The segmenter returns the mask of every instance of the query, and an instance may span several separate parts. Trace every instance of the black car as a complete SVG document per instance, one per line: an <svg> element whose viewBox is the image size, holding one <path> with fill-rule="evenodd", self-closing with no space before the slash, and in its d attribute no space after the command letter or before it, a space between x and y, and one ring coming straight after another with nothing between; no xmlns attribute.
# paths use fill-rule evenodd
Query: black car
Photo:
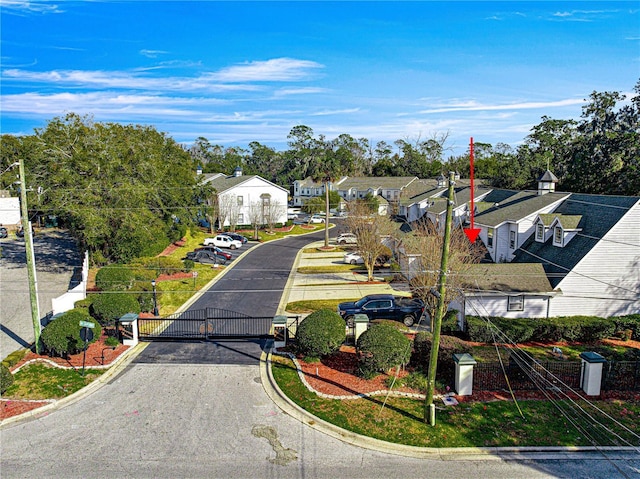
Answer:
<svg viewBox="0 0 640 479"><path fill-rule="evenodd" d="M187 253L186 258L196 262L214 264L225 264L227 260L231 260L232 255L214 246L206 246L197 248L192 252Z"/></svg>
<svg viewBox="0 0 640 479"><path fill-rule="evenodd" d="M6 228L4 227L0 227L0 238L7 238L8 234L8 232Z"/></svg>
<svg viewBox="0 0 640 479"><path fill-rule="evenodd" d="M246 244L248 241L248 239L242 235L241 235L237 233L223 233L223 234L232 238L232 239L240 241L242 244Z"/></svg>

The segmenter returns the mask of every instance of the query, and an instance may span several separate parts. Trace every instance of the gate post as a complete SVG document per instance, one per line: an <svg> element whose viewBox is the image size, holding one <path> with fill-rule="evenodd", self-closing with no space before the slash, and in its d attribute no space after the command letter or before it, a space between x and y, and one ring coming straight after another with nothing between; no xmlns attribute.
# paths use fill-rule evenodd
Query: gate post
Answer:
<svg viewBox="0 0 640 479"><path fill-rule="evenodd" d="M473 366L478 363L476 361L469 353L464 353L462 354L453 354L453 358L455 363L455 389L458 395L463 396L472 395L473 381Z"/></svg>
<svg viewBox="0 0 640 479"><path fill-rule="evenodd" d="M603 363L607 361L604 357L597 353L593 352L584 352L579 354L582 362L581 385L584 392L589 396L596 396L600 395L601 390Z"/></svg>
<svg viewBox="0 0 640 479"><path fill-rule="evenodd" d="M287 316L279 315L273 318L272 323L274 339L274 348L285 347L287 342Z"/></svg>
<svg viewBox="0 0 640 479"><path fill-rule="evenodd" d="M354 317L354 343L357 344L357 341L360 335L368 329L369 319L367 315L363 314L356 314Z"/></svg>
<svg viewBox="0 0 640 479"><path fill-rule="evenodd" d="M138 344L138 315L134 313L125 313L118 321L122 328L121 332L123 345L134 346Z"/></svg>

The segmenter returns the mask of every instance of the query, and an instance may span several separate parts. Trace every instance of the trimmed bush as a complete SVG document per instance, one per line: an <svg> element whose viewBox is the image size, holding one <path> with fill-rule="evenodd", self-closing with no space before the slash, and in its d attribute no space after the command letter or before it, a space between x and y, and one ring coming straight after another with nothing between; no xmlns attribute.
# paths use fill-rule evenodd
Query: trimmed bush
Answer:
<svg viewBox="0 0 640 479"><path fill-rule="evenodd" d="M132 272L130 269L120 266L108 266L102 268L97 272L95 281L98 288L104 291L124 291L130 289L134 278Z"/></svg>
<svg viewBox="0 0 640 479"><path fill-rule="evenodd" d="M64 355L77 353L83 349L84 343L80 336L79 321L88 321L94 323L92 344L102 336L102 330L101 325L87 314L86 310L78 309L74 309L64 313L45 327L42 332L41 339L47 351L53 355Z"/></svg>
<svg viewBox="0 0 640 479"><path fill-rule="evenodd" d="M302 354L308 356L322 357L336 352L344 342L346 338L346 334L345 323L341 316L335 311L327 309L321 309L311 314L302 320L297 329L296 336L298 351Z"/></svg>
<svg viewBox="0 0 640 479"><path fill-rule="evenodd" d="M453 336L441 335L438 351L438 361L436 374L436 378L446 384L452 384L455 370L455 362L453 359L453 354L471 353L471 348L462 340ZM411 364L423 371L426 375L429 366L432 343L432 337L431 333L421 332L416 335L413 345L413 353L411 359Z"/></svg>
<svg viewBox="0 0 640 479"><path fill-rule="evenodd" d="M91 316L95 318L104 326L113 326L117 320L125 314L130 313L140 313L140 305L135 295L124 293L104 293L95 295L90 309Z"/></svg>
<svg viewBox="0 0 640 479"><path fill-rule="evenodd" d="M183 270L184 272L188 272L192 271L195 265L195 262L192 260L186 259L184 260L183 261Z"/></svg>
<svg viewBox="0 0 640 479"><path fill-rule="evenodd" d="M0 394L4 394L7 389L13 384L14 378L11 372L8 367L3 364L0 364Z"/></svg>
<svg viewBox="0 0 640 479"><path fill-rule="evenodd" d="M357 342L357 346L359 366L360 373L366 377L385 371L393 367L408 364L411 354L410 340L401 332L387 324L373 324L369 329L360 335Z"/></svg>

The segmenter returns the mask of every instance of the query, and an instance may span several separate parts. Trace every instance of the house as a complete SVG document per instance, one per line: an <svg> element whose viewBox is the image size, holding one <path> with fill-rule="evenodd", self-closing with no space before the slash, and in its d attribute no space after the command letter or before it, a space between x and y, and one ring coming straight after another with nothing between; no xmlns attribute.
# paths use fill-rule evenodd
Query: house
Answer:
<svg viewBox="0 0 640 479"><path fill-rule="evenodd" d="M489 190L475 206L475 227L482 229L479 238L486 247L490 263L478 265L482 272L472 271L463 288L460 300L452 307L468 314L514 317L548 317L586 315L607 317L640 312L640 197L626 197L555 192L556 177L548 171L540 177L537 191ZM411 278L419 259L409 251L400 251L401 269ZM438 199L428 207L436 213Z"/></svg>
<svg viewBox="0 0 640 479"><path fill-rule="evenodd" d="M542 265L553 289L561 293L550 302L549 316L590 315L606 317L631 314L640 312L640 197L627 197L571 193L550 215L539 215L534 222L534 231L516 252L513 263L517 265L536 263Z"/></svg>
<svg viewBox="0 0 640 479"><path fill-rule="evenodd" d="M404 189L417 180L417 177L351 177L345 176L329 184L330 191L335 191L347 202L363 198L370 194L381 199L381 205L397 204ZM324 196L324 184L314 182L309 178L293 181L293 206L302 206L308 199L319 196ZM391 206L382 206L380 214L388 214Z"/></svg>
<svg viewBox="0 0 640 479"><path fill-rule="evenodd" d="M220 228L231 226L247 225L252 224L254 218L259 217L259 223L263 224L270 223L274 224L287 222L287 210L288 190L268 181L257 175L243 176L241 168L236 168L233 175L228 176L222 173L210 174L201 174L203 183L209 183L216 191L218 222Z"/></svg>

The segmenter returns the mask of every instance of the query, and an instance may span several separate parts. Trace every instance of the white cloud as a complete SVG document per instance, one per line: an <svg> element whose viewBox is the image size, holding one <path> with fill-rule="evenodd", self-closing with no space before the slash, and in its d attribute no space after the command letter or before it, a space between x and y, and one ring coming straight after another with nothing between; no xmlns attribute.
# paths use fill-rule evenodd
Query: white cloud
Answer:
<svg viewBox="0 0 640 479"><path fill-rule="evenodd" d="M161 55L167 54L168 52L167 51L157 50L142 49L139 53L144 56L150 58L156 58Z"/></svg>
<svg viewBox="0 0 640 479"><path fill-rule="evenodd" d="M308 79L312 74L313 71L323 68L321 64L311 61L288 58L278 58L265 61L255 61L229 67L225 68L213 75L220 81L234 82L251 81L296 81Z"/></svg>
<svg viewBox="0 0 640 479"><path fill-rule="evenodd" d="M48 2L39 1L17 0L0 0L0 7L8 13L11 13L21 15L21 14L38 13L44 14L49 13L63 13L64 11L59 8L59 5Z"/></svg>
<svg viewBox="0 0 640 479"><path fill-rule="evenodd" d="M474 100L462 101L454 101L450 103L441 105L435 105L431 108L419 112L425 114L443 113L461 111L490 111L515 110L553 108L584 104L584 98L579 99L575 98L554 101L538 102L524 102L501 104L483 104Z"/></svg>
<svg viewBox="0 0 640 479"><path fill-rule="evenodd" d="M311 113L310 116L321 116L338 115L356 113L360 111L360 108L354 108L350 109L346 109L328 110L319 111L314 113Z"/></svg>

